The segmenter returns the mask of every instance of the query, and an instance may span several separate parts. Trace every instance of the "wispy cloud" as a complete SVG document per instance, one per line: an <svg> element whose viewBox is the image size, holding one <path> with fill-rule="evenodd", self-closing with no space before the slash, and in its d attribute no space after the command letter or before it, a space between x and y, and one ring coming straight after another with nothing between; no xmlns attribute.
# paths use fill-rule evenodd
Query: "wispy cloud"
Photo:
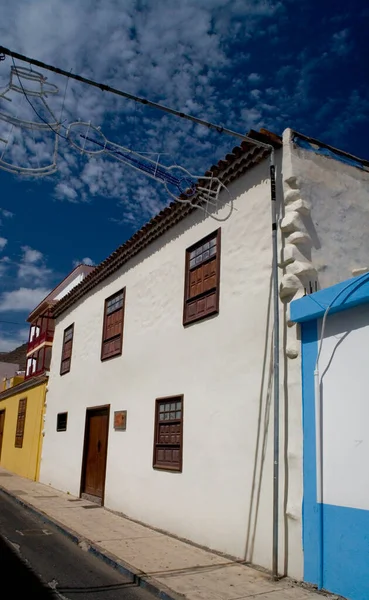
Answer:
<svg viewBox="0 0 369 600"><path fill-rule="evenodd" d="M8 240L6 238L2 237L0 237L0 251L2 251L5 247L7 243Z"/></svg>
<svg viewBox="0 0 369 600"><path fill-rule="evenodd" d="M77 267L78 265L82 264L90 266L94 266L96 264L93 260L93 259L89 257L85 257L85 258L73 260L73 267Z"/></svg>
<svg viewBox="0 0 369 600"><path fill-rule="evenodd" d="M249 82L253 84L257 84L257 83L261 82L262 78L262 77L260 74L256 73L251 73L247 78Z"/></svg>
<svg viewBox="0 0 369 600"><path fill-rule="evenodd" d="M118 87L124 86L126 90L210 119L219 120L219 100L214 87L220 73L232 68L234 58L228 53L225 41L234 36L245 37L255 31L260 21L270 19L282 10L282 2L271 0L186 0L180 3L163 0L148 2L139 11L135 0L127 0L123 5L116 0L93 0L94 20L89 19L92 8L81 0L51 0L46 7L44 0L35 0L31 3L22 0L9 6L8 17L13 27L0 26L3 44L41 59ZM80 119L101 126L109 139L137 150L169 153L168 165L181 160L201 173L214 159L212 155L216 139L219 157L223 151L218 138L206 131L199 136L196 126L167 117L95 89L70 81L63 106L63 98L67 83L66 79L46 74L60 89L60 95L47 99L56 115L69 122ZM62 138L60 142L59 177L55 179L55 198L75 202L97 196L113 198L126 205L121 218L136 224L171 200L159 187L142 177L137 190L135 173L127 173L128 168L101 157L97 160L79 156ZM9 141L6 153L10 160L34 167L51 161L55 137L51 131L38 137L30 136L25 144L24 136L14 129L3 134ZM21 115L37 122L37 117L21 96ZM5 84L10 61L5 60L0 73ZM258 73L250 73L249 81L255 83L262 81ZM236 115L235 111L228 111L230 122ZM244 52L243 64L251 55ZM34 32L33 23L37 23L37 36ZM241 104L236 112L246 107Z"/></svg>
<svg viewBox="0 0 369 600"><path fill-rule="evenodd" d="M1 215L6 218L10 218L14 216L14 213L6 209L0 208L0 215Z"/></svg>
<svg viewBox="0 0 369 600"><path fill-rule="evenodd" d="M4 292L0 297L0 312L13 311L30 311L34 308L47 296L50 291L48 288L38 287L40 288L31 288L21 287L21 288L11 291Z"/></svg>
<svg viewBox="0 0 369 600"><path fill-rule="evenodd" d="M350 39L350 32L347 28L333 34L332 38L331 49L337 55L342 57L349 54L353 47L352 41Z"/></svg>
<svg viewBox="0 0 369 600"><path fill-rule="evenodd" d="M294 48L290 47L290 3L276 0L185 0L175 3L171 0L145 0L139 7L135 0L94 0L90 3L81 0L19 1L10 4L0 26L1 41L5 46L88 77L241 131L262 126L282 132L289 125L308 131L315 126L315 115L322 103L319 84L332 70L333 60L344 63L355 42L346 12L324 20L315 44L306 45L305 30L311 32L311 25L299 18L295 23ZM87 121L99 127L109 140L138 151L165 154L166 166L179 163L199 175L233 146L232 141L194 125L101 91L46 72L50 82L59 87L59 95L46 98L54 113L66 126L73 121ZM53 179L55 199L71 202L88 202L99 197L112 200L121 210L121 218L114 216L113 221L136 227L171 200L161 186L105 155L90 157L78 154L62 137L59 141L58 173ZM56 137L51 130L38 135L36 131L27 137L7 125L0 127L0 135L9 140L4 158L34 167L51 161ZM19 115L37 122L37 117L22 95L18 93ZM11 61L7 59L0 66L0 85L7 83ZM336 92L336 96L348 99L349 92ZM306 11L316 23L315 8ZM274 59L266 61L272 51ZM280 42L284 52L277 50Z"/></svg>
<svg viewBox="0 0 369 600"><path fill-rule="evenodd" d="M14 213L6 209L4 209L0 207L0 226L4 224L3 219L8 219L14 216Z"/></svg>
<svg viewBox="0 0 369 600"><path fill-rule="evenodd" d="M28 246L22 246L22 256L18 266L17 277L20 282L31 282L35 285L44 284L52 274L52 270L46 266L45 259L41 252Z"/></svg>

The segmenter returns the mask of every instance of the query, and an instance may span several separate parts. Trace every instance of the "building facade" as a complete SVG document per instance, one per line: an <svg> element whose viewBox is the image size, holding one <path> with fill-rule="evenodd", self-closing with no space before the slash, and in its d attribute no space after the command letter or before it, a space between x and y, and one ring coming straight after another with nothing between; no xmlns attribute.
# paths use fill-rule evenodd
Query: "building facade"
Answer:
<svg viewBox="0 0 369 600"><path fill-rule="evenodd" d="M30 327L27 349L27 359L25 375L26 379L49 371L50 366L54 332L54 319L52 315L52 307L72 289L81 282L92 271L94 267L86 265L80 264L59 284L42 301L29 315L28 320Z"/></svg>
<svg viewBox="0 0 369 600"><path fill-rule="evenodd" d="M39 477L39 472L42 444L43 417L46 394L47 376L41 375L12 386L0 393L0 465L6 469L21 476L37 481Z"/></svg>
<svg viewBox="0 0 369 600"><path fill-rule="evenodd" d="M304 460L303 467L304 491L303 518L304 580L353 600L364 600L369 594L369 476L368 472L369 440L367 424L369 416L367 393L369 382L368 360L369 328L369 272L293 302L291 306L291 318L301 324L302 353L303 427Z"/></svg>
<svg viewBox="0 0 369 600"><path fill-rule="evenodd" d="M0 395L0 465L12 472L36 481L39 479L39 472L44 429L44 416L48 376L50 364L54 332L54 320L51 313L51 307L56 305L58 301L85 278L94 268L86 265L78 265L32 312L28 318L30 325L29 341L27 347L26 370L10 376L13 372L12 365L8 363L7 377L1 382Z"/></svg>
<svg viewBox="0 0 369 600"><path fill-rule="evenodd" d="M273 474L272 337L271 268L272 260L269 161L266 151L243 143L211 170L227 187L224 204L232 197L235 209L226 221L216 224L211 216L178 202L168 207L116 251L54 308L55 332L50 378L40 481L73 494L94 498L109 508L202 545L271 569L273 517ZM288 130L279 142L265 134L263 139L275 144L279 222L278 236L280 279L280 423L279 572L303 578L302 523L302 439L301 361L297 331L289 317L290 300L345 278L366 262L369 244L365 234L368 221L368 163L353 158ZM347 252L332 255L332 238L350 248ZM357 239L353 242L350 228L358 226ZM230 212L225 205L216 216Z"/></svg>

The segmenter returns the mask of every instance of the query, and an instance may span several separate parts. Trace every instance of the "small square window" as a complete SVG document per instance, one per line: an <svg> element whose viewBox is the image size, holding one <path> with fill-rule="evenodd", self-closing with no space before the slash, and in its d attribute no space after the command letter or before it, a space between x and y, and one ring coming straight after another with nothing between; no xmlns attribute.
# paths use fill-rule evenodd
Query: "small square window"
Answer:
<svg viewBox="0 0 369 600"><path fill-rule="evenodd" d="M57 432L62 432L67 430L67 421L68 413L66 412L62 413L59 413L57 416Z"/></svg>

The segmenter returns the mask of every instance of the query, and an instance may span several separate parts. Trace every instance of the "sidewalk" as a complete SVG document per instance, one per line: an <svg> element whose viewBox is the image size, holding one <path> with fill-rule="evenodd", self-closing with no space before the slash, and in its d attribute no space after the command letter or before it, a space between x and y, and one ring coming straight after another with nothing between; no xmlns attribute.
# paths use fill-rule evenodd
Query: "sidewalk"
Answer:
<svg viewBox="0 0 369 600"><path fill-rule="evenodd" d="M0 489L14 497L22 504L41 515L44 519L57 525L62 532L70 537L85 550L92 552L119 570L134 577L140 585L148 588L163 600L241 600L253 598L260 600L322 600L324 596L294 585L287 578L276 583L269 575L161 533L120 516L114 514L92 503L66 494L44 485L14 475L0 468Z"/></svg>

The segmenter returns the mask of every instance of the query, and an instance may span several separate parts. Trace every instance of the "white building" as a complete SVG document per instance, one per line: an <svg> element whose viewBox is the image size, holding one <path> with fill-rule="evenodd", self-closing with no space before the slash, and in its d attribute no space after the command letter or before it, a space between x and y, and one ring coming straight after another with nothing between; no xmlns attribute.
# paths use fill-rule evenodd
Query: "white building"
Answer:
<svg viewBox="0 0 369 600"><path fill-rule="evenodd" d="M40 481L75 495L86 494L99 499L108 508L213 549L271 568L273 517L273 425L271 348L273 320L271 282L272 259L270 182L268 152L244 142L213 169L228 189L218 216L228 213L230 196L236 209L222 224L187 204L175 203L163 211L97 267L89 277L58 302L54 310L55 334L49 385ZM267 132L257 138L276 146L280 296L280 422L279 571L297 578L303 577L302 522L302 418L300 349L295 326L289 322L288 303L294 298L345 279L368 263L369 164L286 129L282 141Z"/></svg>

